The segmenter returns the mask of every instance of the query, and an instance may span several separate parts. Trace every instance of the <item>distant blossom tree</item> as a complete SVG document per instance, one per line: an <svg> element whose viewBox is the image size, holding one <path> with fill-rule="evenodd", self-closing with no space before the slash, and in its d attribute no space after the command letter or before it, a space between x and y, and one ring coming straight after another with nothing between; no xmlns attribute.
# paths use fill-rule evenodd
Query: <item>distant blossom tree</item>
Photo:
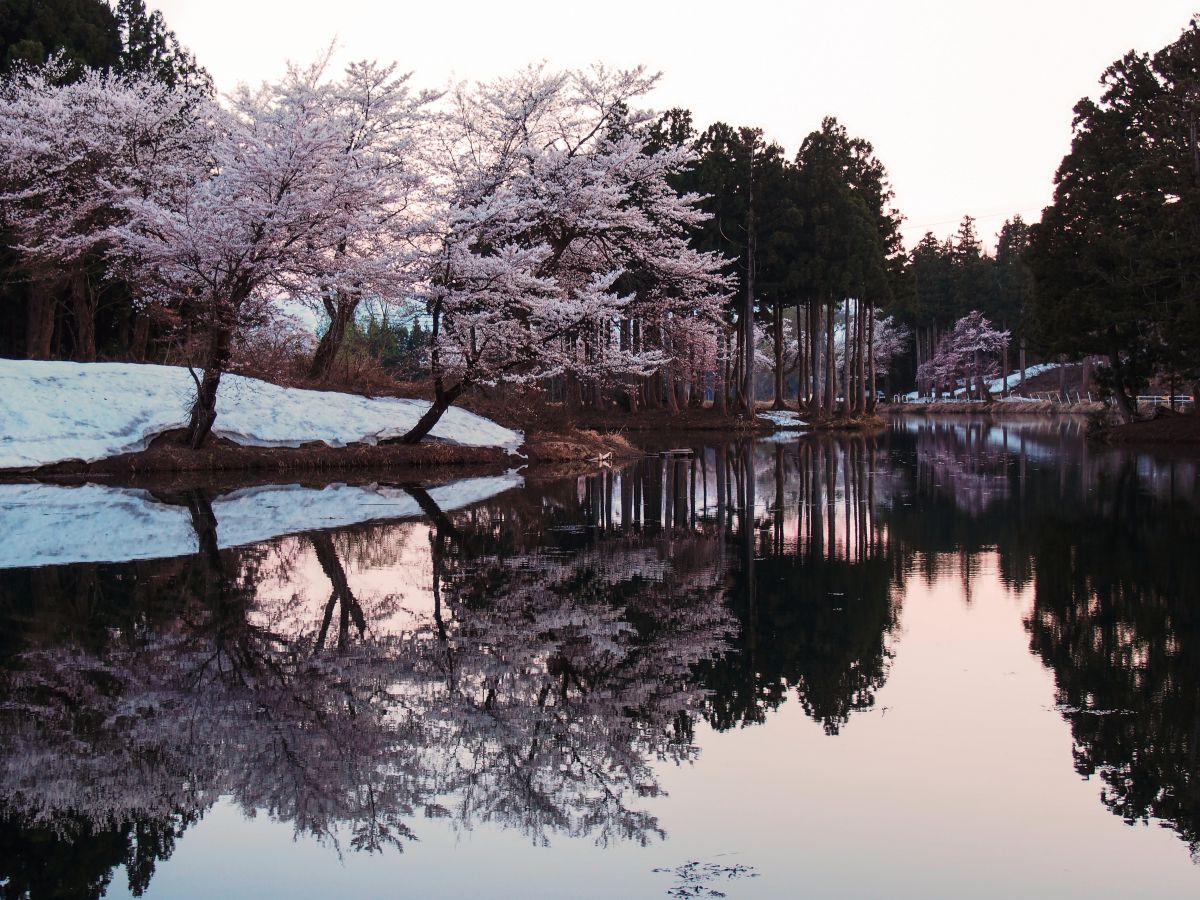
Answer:
<svg viewBox="0 0 1200 900"><path fill-rule="evenodd" d="M953 385L961 378L968 390L974 389L982 399L989 395L983 379L994 377L998 370L997 356L1009 343L1011 333L994 328L989 320L976 310L959 319L951 330L941 339L933 356L918 369L918 378L929 381L936 386Z"/></svg>

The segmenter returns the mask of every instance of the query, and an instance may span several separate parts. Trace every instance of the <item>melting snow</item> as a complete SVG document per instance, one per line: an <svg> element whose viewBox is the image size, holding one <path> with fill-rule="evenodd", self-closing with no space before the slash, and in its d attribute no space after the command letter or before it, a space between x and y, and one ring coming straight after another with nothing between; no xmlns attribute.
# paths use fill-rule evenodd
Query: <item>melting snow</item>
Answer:
<svg viewBox="0 0 1200 900"><path fill-rule="evenodd" d="M35 484L0 484L0 563L0 568L91 562L108 562L190 555L199 551L188 508L162 502L145 490L93 484L74 486ZM219 547L233 547L263 541L282 535L369 522L422 516L418 503L404 489L383 485L348 485L338 483L320 489L291 485L271 485L237 489L212 501ZM444 511L451 511L488 498L524 483L520 475L512 474L465 479L429 489L430 498Z"/></svg>
<svg viewBox="0 0 1200 900"><path fill-rule="evenodd" d="M86 462L144 449L155 435L187 424L195 386L186 368L155 365L0 360L0 469L33 467L77 458ZM213 434L243 445L262 447L296 447L314 440L338 447L353 443L373 443L403 435L429 407L428 401L399 398L379 398L281 387L239 375L223 377ZM496 446L515 452L524 436L493 421L457 408L450 408L433 429L430 437L467 446Z"/></svg>
<svg viewBox="0 0 1200 900"><path fill-rule="evenodd" d="M808 423L800 418L798 412L787 410L771 410L757 413L757 417L770 422L779 428L801 429L807 427Z"/></svg>

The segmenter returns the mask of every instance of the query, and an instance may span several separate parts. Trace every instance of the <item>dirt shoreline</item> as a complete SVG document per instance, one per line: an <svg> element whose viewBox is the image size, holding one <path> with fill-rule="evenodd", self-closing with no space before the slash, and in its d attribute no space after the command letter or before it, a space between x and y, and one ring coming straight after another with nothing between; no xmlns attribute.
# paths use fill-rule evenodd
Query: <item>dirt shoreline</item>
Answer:
<svg viewBox="0 0 1200 900"><path fill-rule="evenodd" d="M219 480L240 473L240 480L268 481L286 477L289 481L320 480L332 473L353 470L387 472L391 479L426 480L435 469L438 474L486 474L523 466L603 464L642 456L660 445L691 436L743 438L775 433L815 433L874 431L886 428L886 421L876 416L814 420L801 429L779 428L768 421L720 413L708 408L681 410L677 415L664 410L648 410L632 416L615 410L564 417L553 430L530 429L527 422L514 423L527 428L527 439L515 456L495 447L473 447L433 441L412 445L393 442L332 447L318 441L298 448L244 446L214 437L199 451L186 446L182 429L158 435L145 450L117 455L92 462L68 460L37 467L0 469L0 482L39 480L67 481L160 479L181 476Z"/></svg>
<svg viewBox="0 0 1200 900"><path fill-rule="evenodd" d="M182 430L159 435L146 450L117 455L92 462L68 460L38 467L0 469L0 481L55 480L67 481L154 478L181 476L218 476L240 474L240 482L278 479L285 475L290 481L317 480L331 472L373 470L403 477L410 471L414 480L427 478L430 472L476 475L502 471L526 464L614 460L644 455L642 451L620 435L585 431L531 435L516 456L496 447L472 447L433 441L412 445L393 442L374 445L356 444L336 448L318 442L298 448L270 448L243 446L224 439L211 439L204 448L194 451L184 444Z"/></svg>

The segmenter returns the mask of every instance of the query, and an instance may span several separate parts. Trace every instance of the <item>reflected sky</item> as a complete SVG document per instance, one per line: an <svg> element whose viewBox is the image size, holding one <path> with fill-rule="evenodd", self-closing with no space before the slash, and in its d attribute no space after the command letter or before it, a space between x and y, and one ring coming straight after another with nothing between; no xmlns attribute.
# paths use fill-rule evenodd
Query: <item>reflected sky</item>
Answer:
<svg viewBox="0 0 1200 900"><path fill-rule="evenodd" d="M1196 751L1200 736L1200 618L1196 613L1200 563L1179 550L1200 538L1195 459L1086 447L1076 422L944 425L908 418L880 437L696 446L691 458L653 458L584 478L540 479L466 509L301 535L183 558L0 571L1 646L0 896L62 896L667 897L685 863L752 867L754 876L696 884L735 897L949 897L1182 895L1198 889Z"/></svg>

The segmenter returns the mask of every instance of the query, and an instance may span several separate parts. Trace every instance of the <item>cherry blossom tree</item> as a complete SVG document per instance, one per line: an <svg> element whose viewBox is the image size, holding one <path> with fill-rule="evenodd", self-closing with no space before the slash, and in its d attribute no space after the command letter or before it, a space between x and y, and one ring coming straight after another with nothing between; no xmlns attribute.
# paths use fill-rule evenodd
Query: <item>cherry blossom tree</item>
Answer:
<svg viewBox="0 0 1200 900"><path fill-rule="evenodd" d="M84 266L85 259L101 256L114 247L112 229L130 220L122 201L157 194L174 194L206 167L210 134L204 125L213 108L203 87L187 83L170 89L160 80L134 74L124 77L88 70L77 81L66 81L61 60L53 60L45 66L21 70L0 86L0 220L35 282L49 282L70 273L70 293L81 359L94 359L96 287ZM49 355L49 329L31 328L28 352L33 357ZM29 309L32 327L44 306L34 302Z"/></svg>
<svg viewBox="0 0 1200 900"><path fill-rule="evenodd" d="M648 149L649 114L632 110L632 104L651 89L656 79L641 70L554 73L535 66L512 77L476 87L457 85L431 139L430 156L438 229L429 267L426 301L432 327L429 367L435 402L404 440L418 442L464 392L479 384L527 384L556 374L600 380L651 374L682 349L670 346L670 334L682 334L688 320L716 323L720 302L730 288L716 255L698 253L687 244L687 229L704 219L691 194L679 196L667 178L689 164L693 152L685 148ZM653 333L659 340L629 340L621 325L639 317L641 335Z"/></svg>
<svg viewBox="0 0 1200 900"><path fill-rule="evenodd" d="M291 67L285 79L253 90L244 86L212 113L211 167L179 189L126 198L130 221L115 231L119 252L143 294L181 300L187 323L204 334L206 347L188 434L192 448L202 446L216 418L218 385L229 364L235 335L271 315L273 300L281 293L330 299L335 318L348 316L364 293L401 296L412 281L412 255L406 218L413 179L403 171L402 154L390 140L376 139L376 122L361 112L372 90L383 92L410 117L423 98L410 102L389 71L368 66L352 67L345 85L325 83L325 58L306 68Z"/></svg>
<svg viewBox="0 0 1200 900"><path fill-rule="evenodd" d="M309 377L326 379L360 301L369 296L389 303L404 299L412 280L406 274L421 257L419 243L424 217L418 213L422 180L417 158L429 105L439 94L428 91L413 92L408 85L412 72L397 74L395 65L384 66L374 62L356 62L348 66L342 79L326 90L327 114L336 124L343 140L343 151L360 173L374 180L376 198L358 212L366 219L346 228L346 233L323 262L318 301L330 320L313 355ZM348 267L354 269L351 278L340 277Z"/></svg>
<svg viewBox="0 0 1200 900"><path fill-rule="evenodd" d="M918 378L929 381L936 385L955 384L958 378L963 378L968 389L974 388L983 396L988 394L984 379L992 377L998 372L997 355L1009 344L1010 332L995 329L989 320L977 309L958 320L951 331L940 340L935 354L918 368Z"/></svg>

